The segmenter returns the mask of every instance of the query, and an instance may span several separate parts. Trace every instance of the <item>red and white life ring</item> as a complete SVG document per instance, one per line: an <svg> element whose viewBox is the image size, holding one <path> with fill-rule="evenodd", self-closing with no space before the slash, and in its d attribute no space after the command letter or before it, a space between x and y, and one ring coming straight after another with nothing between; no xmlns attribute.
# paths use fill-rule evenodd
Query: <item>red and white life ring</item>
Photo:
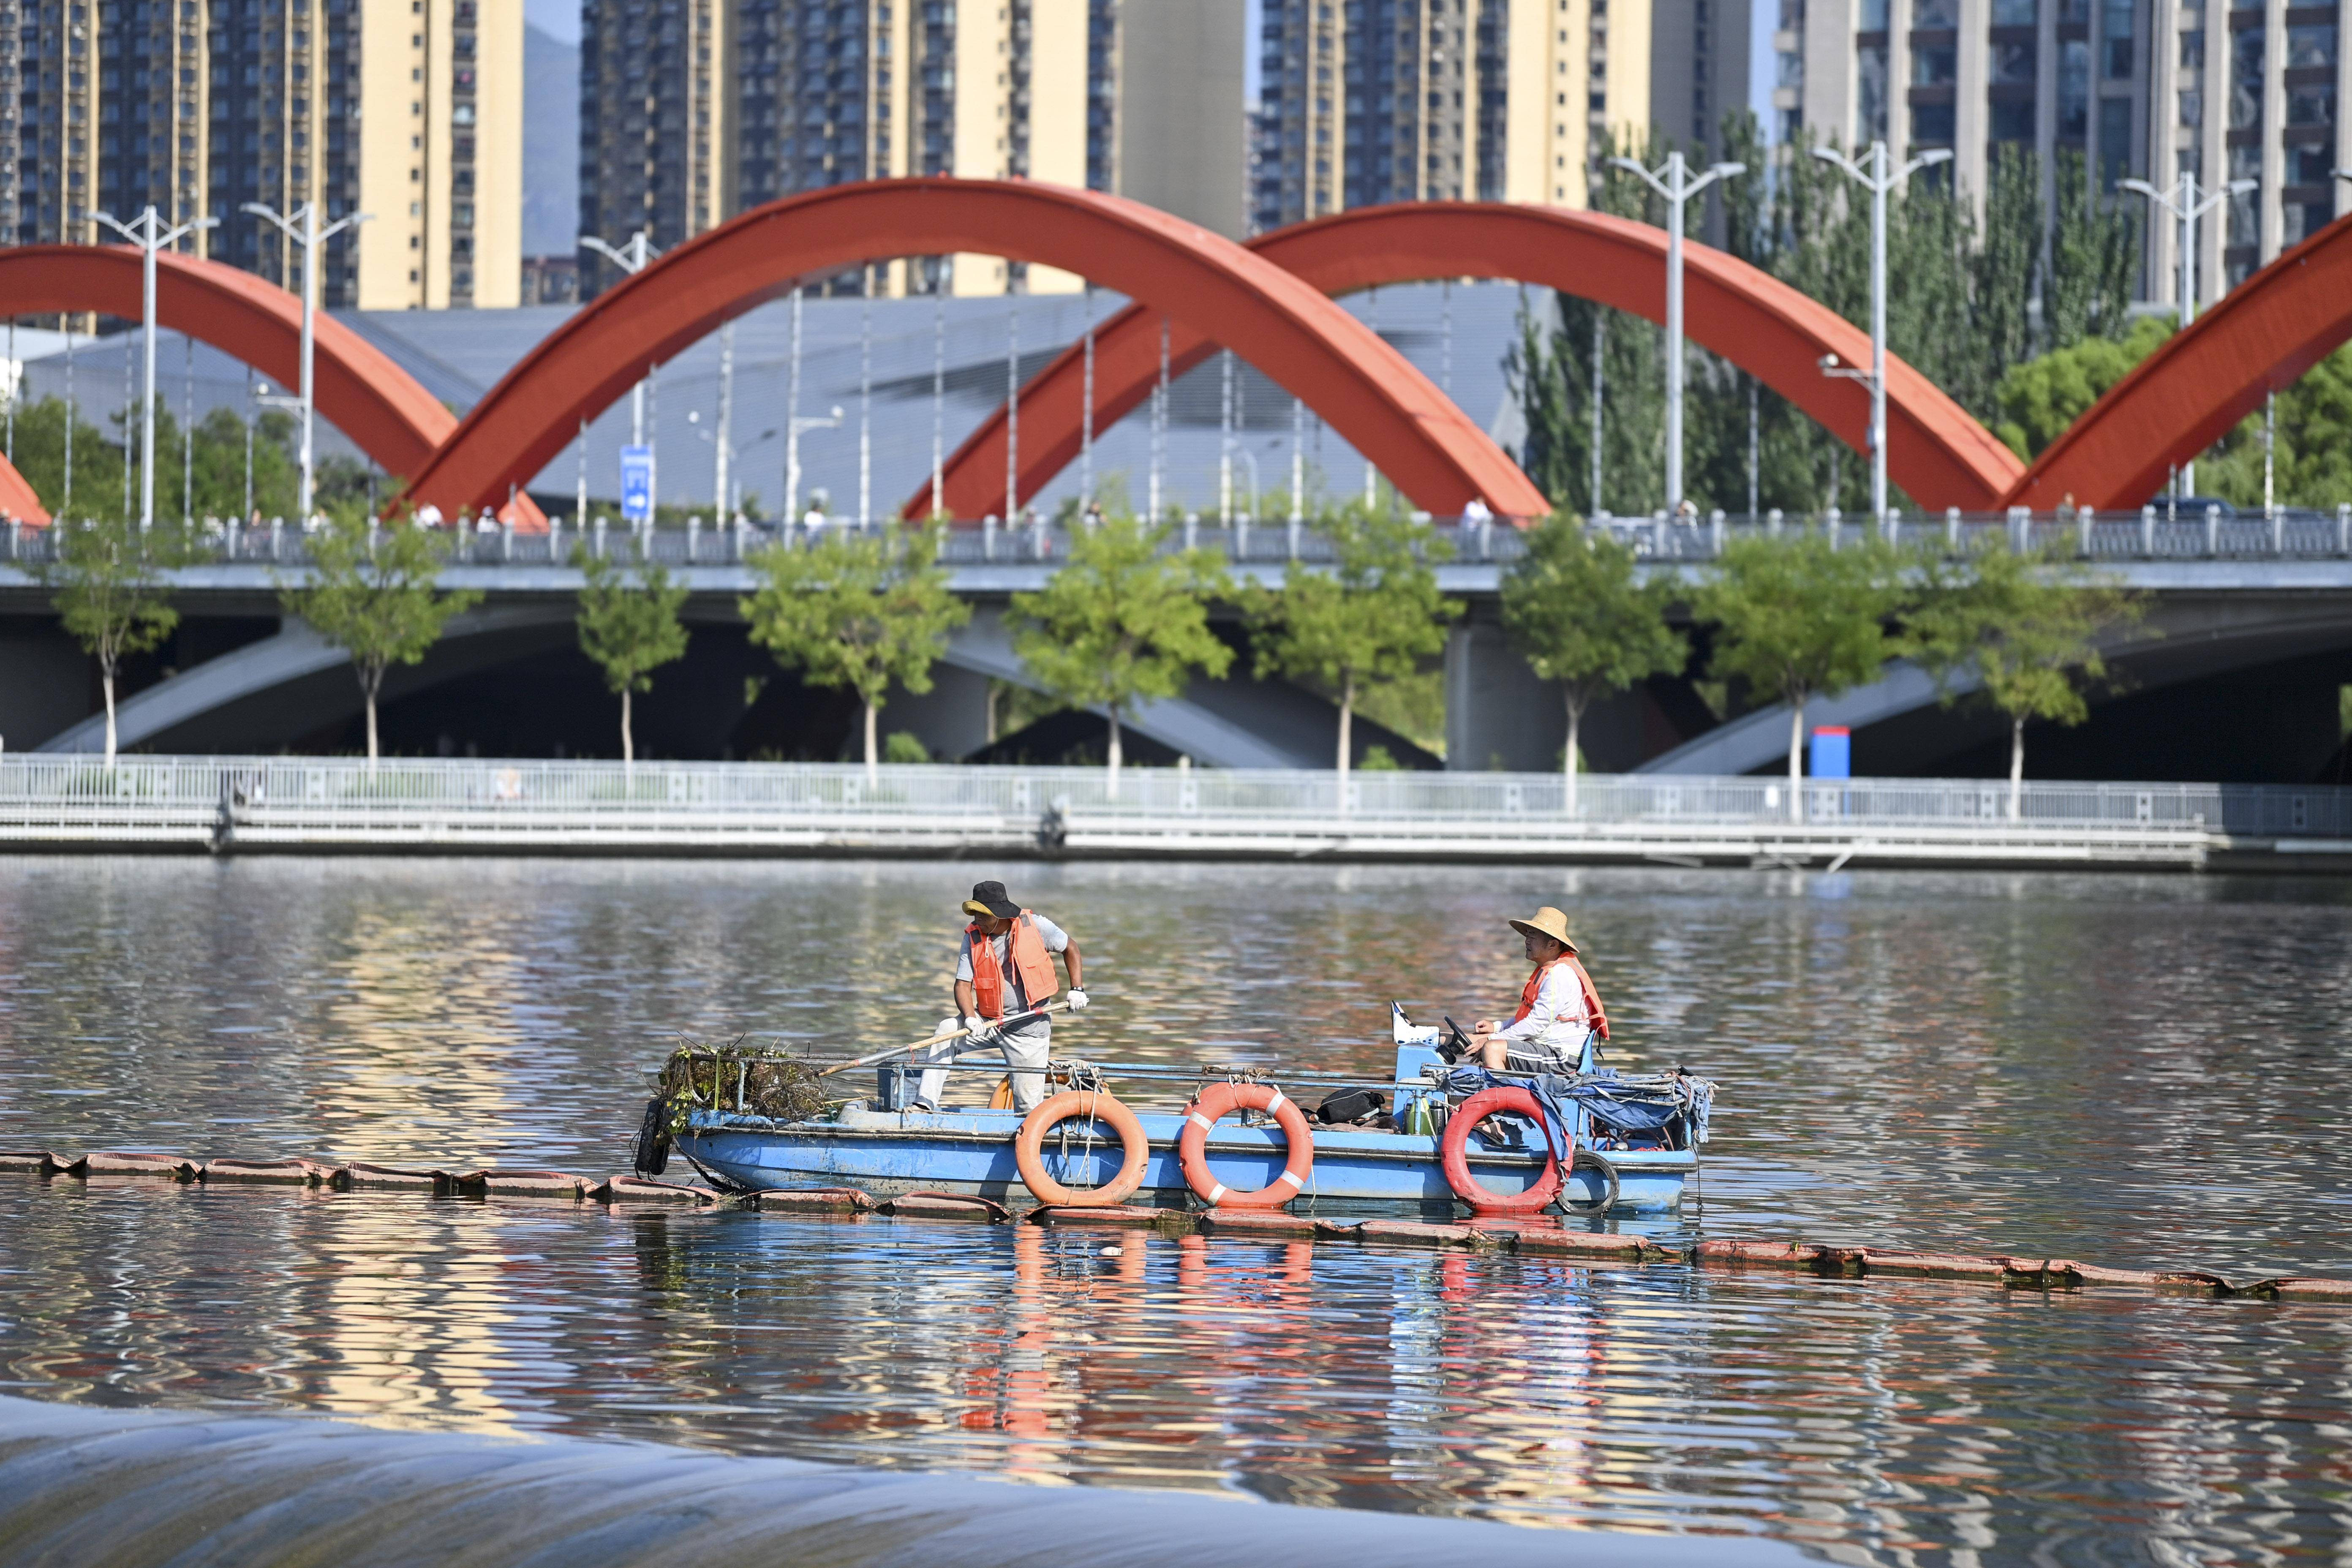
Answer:
<svg viewBox="0 0 2352 1568"><path fill-rule="evenodd" d="M1242 1209L1281 1208L1299 1194L1311 1173L1314 1155L1312 1133L1304 1113L1278 1089L1266 1085L1218 1082L1205 1087L1188 1109L1179 1141L1180 1164L1191 1190L1212 1206ZM1210 1173L1204 1152L1207 1135L1217 1121L1239 1109L1272 1114L1286 1137L1287 1153L1285 1170L1265 1188L1243 1193L1227 1188Z"/></svg>
<svg viewBox="0 0 2352 1568"><path fill-rule="evenodd" d="M1056 1206L1098 1207L1118 1205L1137 1190L1144 1176L1150 1144L1136 1113L1106 1091L1076 1089L1058 1093L1042 1102L1024 1119L1015 1138L1016 1167L1026 1187L1042 1204ZM1070 1189L1049 1176L1045 1170L1042 1144L1046 1132L1061 1121L1076 1117L1103 1121L1119 1135L1124 1161L1118 1174L1108 1185L1090 1189Z"/></svg>
<svg viewBox="0 0 2352 1568"><path fill-rule="evenodd" d="M1515 1113L1533 1119L1539 1129L1546 1125L1545 1113L1533 1094L1522 1087L1506 1085L1488 1088L1473 1095L1454 1111L1444 1129L1441 1144L1444 1171L1452 1192L1481 1215L1523 1215L1539 1213L1558 1198L1564 1180L1559 1160L1545 1140L1546 1163L1542 1176L1527 1192L1505 1196L1486 1189L1470 1173L1465 1145L1470 1132L1484 1118L1499 1113Z"/></svg>

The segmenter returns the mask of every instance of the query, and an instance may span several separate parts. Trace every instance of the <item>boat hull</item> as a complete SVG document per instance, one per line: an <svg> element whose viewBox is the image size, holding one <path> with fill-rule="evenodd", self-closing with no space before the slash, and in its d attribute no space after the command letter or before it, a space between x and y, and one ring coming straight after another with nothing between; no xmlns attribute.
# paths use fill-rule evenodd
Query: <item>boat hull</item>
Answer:
<svg viewBox="0 0 2352 1568"><path fill-rule="evenodd" d="M919 1189L972 1194L1015 1205L1031 1201L1014 1163L1013 1141L1021 1118L1013 1111L882 1112L848 1109L836 1122L780 1123L756 1117L698 1111L676 1143L677 1152L729 1187L743 1190L815 1185L853 1185L884 1197ZM1352 1128L1318 1129L1313 1169L1301 1198L1436 1207L1453 1205L1435 1137ZM1620 1179L1615 1213L1668 1213L1679 1209L1685 1180L1697 1168L1692 1151L1634 1150L1606 1152ZM1215 1179L1235 1192L1254 1191L1274 1183L1284 1168L1286 1148L1277 1128L1221 1123L1206 1140L1205 1158ZM1181 1203L1189 1192L1175 1151L1184 1119L1177 1113L1139 1113L1150 1148L1137 1203ZM1046 1172L1068 1186L1108 1184L1120 1166L1118 1140L1055 1137L1045 1143ZM1474 1134L1467 1148L1470 1173L1486 1189L1506 1195L1525 1192L1540 1178L1545 1163L1541 1150L1486 1146ZM1572 1172L1562 1197L1572 1207L1597 1208L1607 1195L1602 1173L1583 1167Z"/></svg>

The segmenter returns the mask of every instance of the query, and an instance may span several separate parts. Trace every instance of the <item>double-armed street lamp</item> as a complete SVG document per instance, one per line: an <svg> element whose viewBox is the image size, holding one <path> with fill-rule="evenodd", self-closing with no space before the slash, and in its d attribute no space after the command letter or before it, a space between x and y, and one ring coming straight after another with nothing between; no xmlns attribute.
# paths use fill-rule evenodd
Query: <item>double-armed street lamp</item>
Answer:
<svg viewBox="0 0 2352 1568"><path fill-rule="evenodd" d="M699 413L689 410L687 420L698 438L713 445L717 472L714 485L720 522L728 515L740 510L739 497L741 487L740 476L730 467L732 462L742 458L779 433L773 426L762 431L750 442L739 447L729 438L723 423L716 432L699 428Z"/></svg>
<svg viewBox="0 0 2352 1568"><path fill-rule="evenodd" d="M1837 367L1833 355L1823 359L1823 374L1863 381L1872 395L1868 441L1872 464L1872 502L1874 518L1883 530L1888 511L1886 436L1886 200L1889 193L1903 186L1914 173L1954 157L1949 148L1928 151L1889 170L1889 153L1885 141L1874 141L1867 153L1868 169L1838 150L1816 146L1813 154L1838 166L1872 193L1872 364L1867 374Z"/></svg>
<svg viewBox="0 0 2352 1568"><path fill-rule="evenodd" d="M627 275L634 276L644 269L660 252L652 244L646 231L640 229L623 246L615 247L598 237L583 235L576 237L576 245L603 256ZM641 376L632 390L632 446L645 446L645 382Z"/></svg>
<svg viewBox="0 0 2352 1568"><path fill-rule="evenodd" d="M121 234L142 252L142 310L144 376L144 400L141 416L142 437L141 477L141 527L151 527L153 520L153 412L156 395L155 342L157 279L157 253L192 232L218 225L218 217L206 217L169 227L152 204L128 225L103 212L94 213L90 216Z"/></svg>
<svg viewBox="0 0 2352 1568"><path fill-rule="evenodd" d="M244 203L240 210L268 221L302 250L301 325L297 405L301 416L299 457L299 512L306 528L314 510L314 325L318 294L318 259L320 244L340 232L371 219L373 215L356 212L320 229L316 204L307 202L283 216L264 203Z"/></svg>
<svg viewBox="0 0 2352 1568"><path fill-rule="evenodd" d="M2197 225L2202 217L2230 197L2257 189L2257 182L2251 179L2232 180L2220 189L2207 191L2200 200L2199 182L2193 174L2183 173L2169 188L2160 191L2148 181L2134 178L2119 181L2119 188L2141 195L2180 224L2180 327L2185 328L2195 321L2199 302ZM2179 485L2183 493L2194 494L2194 459L2179 468Z"/></svg>
<svg viewBox="0 0 2352 1568"><path fill-rule="evenodd" d="M1611 164L1637 175L1666 202L1669 216L1666 285L1666 327L1665 502L1669 516L1678 516L1684 500L1683 462L1684 360L1684 277L1683 248L1685 203L1715 182L1745 173L1744 163L1719 161L1694 178L1681 151L1671 153L1661 170L1654 173L1631 158L1614 157Z"/></svg>

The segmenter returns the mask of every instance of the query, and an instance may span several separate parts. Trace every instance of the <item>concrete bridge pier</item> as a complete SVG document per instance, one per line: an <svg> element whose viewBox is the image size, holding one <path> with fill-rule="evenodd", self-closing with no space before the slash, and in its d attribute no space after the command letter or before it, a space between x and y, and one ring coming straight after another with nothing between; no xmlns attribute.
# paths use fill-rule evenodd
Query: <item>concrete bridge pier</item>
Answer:
<svg viewBox="0 0 2352 1568"><path fill-rule="evenodd" d="M1568 725L1563 688L1558 683L1539 679L1512 647L1490 605L1478 605L1453 630L1444 657L1448 770L1454 771L1551 772L1562 768ZM1580 746L1590 771L1630 772L1651 754L1681 742L1683 732L1668 719L1655 691L1645 686L1592 703L1580 724Z"/></svg>

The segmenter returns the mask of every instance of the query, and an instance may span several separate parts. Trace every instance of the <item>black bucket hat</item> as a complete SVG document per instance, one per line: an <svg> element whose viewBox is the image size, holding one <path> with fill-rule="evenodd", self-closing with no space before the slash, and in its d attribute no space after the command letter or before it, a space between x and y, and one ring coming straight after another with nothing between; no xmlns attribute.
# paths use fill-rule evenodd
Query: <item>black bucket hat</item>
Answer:
<svg viewBox="0 0 2352 1568"><path fill-rule="evenodd" d="M1008 920L1016 919L1020 913L1020 907L1010 900L1003 883L996 880L984 880L974 885L970 898L961 905L963 912L976 916L989 916Z"/></svg>

